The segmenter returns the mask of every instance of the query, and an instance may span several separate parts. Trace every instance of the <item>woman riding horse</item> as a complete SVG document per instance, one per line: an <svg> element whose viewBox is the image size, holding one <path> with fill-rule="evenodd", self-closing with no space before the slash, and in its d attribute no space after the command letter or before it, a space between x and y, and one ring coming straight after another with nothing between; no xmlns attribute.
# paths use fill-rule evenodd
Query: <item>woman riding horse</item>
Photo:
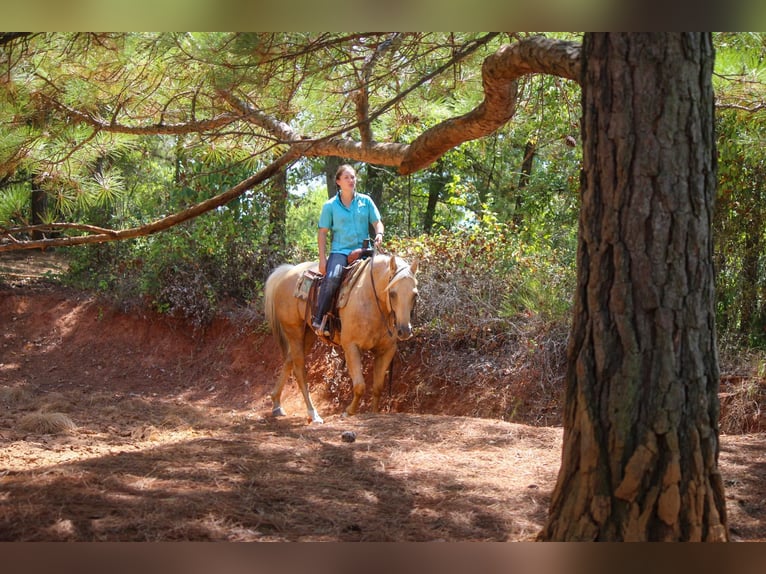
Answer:
<svg viewBox="0 0 766 574"><path fill-rule="evenodd" d="M332 335L325 318L334 296L341 282L343 269L349 264L348 257L354 250L361 248L369 232L369 225L373 226L375 233L374 246L378 249L382 243L384 228L378 208L369 196L356 191L356 173L353 167L344 164L340 166L336 172L335 182L339 190L335 197L329 200L323 205L318 224L319 273L325 276L320 287L317 310L312 322L312 327L316 333L328 337ZM327 234L332 230L332 248L327 258Z"/></svg>
<svg viewBox="0 0 766 574"><path fill-rule="evenodd" d="M347 368L353 383L353 398L346 410L346 415L354 415L365 390L365 381L362 366L362 352L371 350L374 356L372 410L377 412L386 374L390 366L399 340L409 339L412 335L411 317L417 296L417 261L410 264L397 256L378 255L362 263L365 267L354 285L344 306L339 309L339 318L343 328L332 335L333 342L343 347ZM308 301L296 296L296 287L302 275L308 270L316 270L317 263L309 262L297 265L281 265L269 276L264 289L264 305L266 317L281 348L285 360L271 396L274 415L279 416L286 414L281 405L281 392L286 381L292 373L304 398L310 422L323 423L311 400L306 379L305 358L316 340L316 335L306 322L309 317Z"/></svg>

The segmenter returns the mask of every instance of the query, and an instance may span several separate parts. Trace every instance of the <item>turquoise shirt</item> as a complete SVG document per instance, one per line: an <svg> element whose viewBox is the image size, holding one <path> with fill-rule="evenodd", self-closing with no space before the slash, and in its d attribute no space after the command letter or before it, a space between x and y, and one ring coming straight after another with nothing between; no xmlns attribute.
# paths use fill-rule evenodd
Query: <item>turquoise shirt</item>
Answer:
<svg viewBox="0 0 766 574"><path fill-rule="evenodd" d="M362 241L369 236L369 225L373 224L381 219L379 211L372 199L366 194L356 192L349 207L344 206L338 192L335 197L325 202L322 208L318 224L318 228L329 228L332 233L332 246L328 253L342 253L347 255L356 249L362 247Z"/></svg>

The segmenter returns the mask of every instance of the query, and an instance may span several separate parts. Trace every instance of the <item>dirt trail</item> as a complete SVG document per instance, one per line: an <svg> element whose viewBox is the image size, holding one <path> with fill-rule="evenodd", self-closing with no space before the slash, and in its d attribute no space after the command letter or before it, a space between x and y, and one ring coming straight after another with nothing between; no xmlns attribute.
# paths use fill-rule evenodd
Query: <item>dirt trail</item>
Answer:
<svg viewBox="0 0 766 574"><path fill-rule="evenodd" d="M382 415L365 413L347 420L339 416L351 393L338 359L319 346L314 352L311 371L312 392L326 425L306 425L303 404L293 382L286 387L284 404L291 415L282 419L271 418L268 394L279 363L279 350L263 329L257 311L219 320L204 331L193 332L180 321L156 315L126 315L87 296L45 283L26 281L22 270L0 288L0 541L40 540L401 541L482 541L531 540L542 526L560 461L561 428L532 426L458 414L486 412L487 393L466 385L450 389L430 380L415 351L408 351ZM726 485L730 528L734 540L766 540L766 448L763 434L722 436L721 466ZM72 428L41 428L41 422L54 426L57 415L72 422ZM357 433L354 443L341 440L344 431Z"/></svg>

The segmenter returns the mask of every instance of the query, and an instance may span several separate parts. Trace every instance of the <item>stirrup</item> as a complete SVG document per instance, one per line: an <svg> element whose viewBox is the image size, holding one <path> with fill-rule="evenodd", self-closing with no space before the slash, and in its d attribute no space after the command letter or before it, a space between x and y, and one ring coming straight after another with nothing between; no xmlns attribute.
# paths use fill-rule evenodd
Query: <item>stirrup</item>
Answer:
<svg viewBox="0 0 766 574"><path fill-rule="evenodd" d="M330 338L331 334L327 326L329 314L325 314L322 319L321 323L317 324L316 319L312 320L312 328L317 335Z"/></svg>

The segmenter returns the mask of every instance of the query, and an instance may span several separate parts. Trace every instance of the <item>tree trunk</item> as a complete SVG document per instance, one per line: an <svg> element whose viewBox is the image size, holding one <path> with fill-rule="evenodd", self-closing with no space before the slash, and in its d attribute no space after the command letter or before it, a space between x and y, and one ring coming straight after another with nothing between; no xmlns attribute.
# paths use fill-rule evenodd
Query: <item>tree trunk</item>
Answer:
<svg viewBox="0 0 766 574"><path fill-rule="evenodd" d="M448 182L447 176L444 172L444 163L441 157L435 163L428 175L428 199L423 222L423 229L424 233L431 234L433 227L435 217L435 213L438 202L443 193L445 187Z"/></svg>
<svg viewBox="0 0 766 574"><path fill-rule="evenodd" d="M552 498L548 522L538 537L543 540L678 541L727 540L724 488L718 468L719 369L715 337L711 223L715 188L715 163L712 78L713 51L709 33L613 34L586 34L583 46L583 144L582 205L579 222L578 282L568 356L562 464Z"/></svg>
<svg viewBox="0 0 766 574"><path fill-rule="evenodd" d="M525 145L524 154L520 172L519 180L515 200L513 218L513 222L516 227L520 227L523 223L523 194L522 192L529 182L531 177L534 160L536 153L536 146L534 142L528 140Z"/></svg>
<svg viewBox="0 0 766 574"><path fill-rule="evenodd" d="M33 226L42 225L44 222L43 217L48 207L48 197L46 192L35 182L35 178L32 178L31 207L31 223ZM45 238L45 234L38 230L34 230L31 234L32 240L40 240Z"/></svg>
<svg viewBox="0 0 766 574"><path fill-rule="evenodd" d="M742 292L741 319L739 329L741 334L750 337L760 335L761 327L759 316L759 305L758 294L760 262L763 244L762 239L764 224L763 204L761 194L762 186L757 183L752 188L753 199L752 204L745 215L747 221L744 226L746 230L744 244L742 271Z"/></svg>
<svg viewBox="0 0 766 574"><path fill-rule="evenodd" d="M267 248L262 253L262 267L265 271L269 271L285 260L287 255L286 230L287 205L288 201L287 176L286 168L282 167L271 179L268 184L269 208L269 235Z"/></svg>
<svg viewBox="0 0 766 574"><path fill-rule="evenodd" d="M328 199L332 199L337 194L338 188L334 178L337 170L343 163L342 158L335 156L329 156L325 158L325 172L327 188Z"/></svg>
<svg viewBox="0 0 766 574"><path fill-rule="evenodd" d="M363 191L369 195L370 195L378 208L382 208L384 200L383 196L384 188L384 180L378 168L375 167L368 164L365 169L366 173L366 182Z"/></svg>

